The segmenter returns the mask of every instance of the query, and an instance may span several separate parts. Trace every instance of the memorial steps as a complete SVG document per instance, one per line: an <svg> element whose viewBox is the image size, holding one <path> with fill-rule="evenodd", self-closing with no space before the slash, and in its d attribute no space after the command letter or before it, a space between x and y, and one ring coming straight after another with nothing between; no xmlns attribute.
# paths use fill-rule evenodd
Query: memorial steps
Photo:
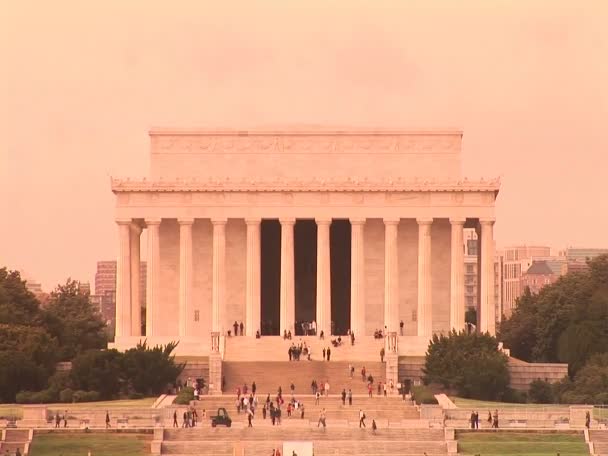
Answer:
<svg viewBox="0 0 608 456"><path fill-rule="evenodd" d="M371 419L375 419L379 427L398 426L413 428L428 426L428 422L420 419L420 414L417 408L408 400L404 401L399 397L353 397L353 406L342 405L341 398L334 396L320 398L319 404L315 406L315 400L313 396L305 395L294 396L305 405L305 419L301 420L299 411L295 411L292 417L288 419L285 404L282 408L282 426L307 427L312 423L316 425L320 411L325 408L327 420L335 424L339 422L340 426L358 425L358 413L361 408L366 415L368 426L371 426ZM246 423L247 417L245 413L236 413L236 397L230 394L228 397L214 396L205 397L195 405L199 414L204 408L209 416L215 414L218 408L225 407L234 423ZM261 410L263 403L258 403L254 421L256 426L272 426L269 414L264 421ZM203 420L200 425L205 426L210 425L207 420ZM258 400L264 402L266 395L260 395ZM286 399L290 396L284 395Z"/></svg>
<svg viewBox="0 0 608 456"><path fill-rule="evenodd" d="M14 454L18 447L19 451L20 449L21 454L25 454L26 445L30 440L29 434L30 432L29 430L7 429L3 432L5 432L4 439L0 441L0 454L4 455L7 454Z"/></svg>
<svg viewBox="0 0 608 456"><path fill-rule="evenodd" d="M351 345L348 336L342 336L342 345L338 347L333 347L330 342L337 336L327 337L323 340L315 336L294 336L291 341L278 336L264 336L258 339L245 336L225 337L225 344L224 361L249 361L253 360L264 361L288 361L288 350L292 343L297 345L305 342L312 352L311 359L318 361L323 359L322 352L324 348L331 347L331 361L340 361L367 362L380 360L380 351L384 344L384 339L376 339L372 336L362 336L356 338L355 345Z"/></svg>
<svg viewBox="0 0 608 456"><path fill-rule="evenodd" d="M593 444L594 450L594 454L598 456L608 456L608 430L589 430L589 439Z"/></svg>
<svg viewBox="0 0 608 456"><path fill-rule="evenodd" d="M348 392L349 387L353 394L367 394L367 382L363 381L360 372L362 367L365 366L367 375L372 375L374 379L374 396L376 392L376 384L380 381L384 382L385 374L385 364L378 361L353 363L356 369L352 379L349 374L349 363L334 361L290 361L224 361L222 366L225 383L224 392L230 394L235 392L245 384L250 388L254 380L257 386L257 393L260 397L270 393L272 398L276 393L280 385L285 397L289 397L291 382L296 386L295 394L312 394L311 387L312 379L316 380L319 387L328 380L330 387L330 394L340 394L343 388Z"/></svg>
<svg viewBox="0 0 608 456"><path fill-rule="evenodd" d="M268 456L274 448L282 448L283 441L313 441L315 456L346 455L391 456L401 455L406 456L422 455L435 456L448 454L443 429L379 429L374 435L369 427L365 429L353 428L332 428L329 423L326 429L314 427L303 429L297 429L281 426L265 428L261 431L255 427L239 429L231 428L202 428L165 430L160 454L183 455L232 455L235 447L244 448L244 456Z"/></svg>

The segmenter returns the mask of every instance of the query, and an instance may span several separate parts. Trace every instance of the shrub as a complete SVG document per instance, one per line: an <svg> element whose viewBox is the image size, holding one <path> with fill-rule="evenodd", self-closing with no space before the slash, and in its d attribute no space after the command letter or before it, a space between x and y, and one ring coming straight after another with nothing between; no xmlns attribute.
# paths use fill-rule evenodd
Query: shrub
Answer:
<svg viewBox="0 0 608 456"><path fill-rule="evenodd" d="M190 401L194 400L194 389L191 387L183 387L178 394L175 400L174 401L175 404L182 405L187 405L191 402Z"/></svg>
<svg viewBox="0 0 608 456"><path fill-rule="evenodd" d="M488 400L496 400L503 396L509 384L510 377L508 367L508 357L498 350L498 343L495 337L488 334L469 333L452 331L449 335L434 335L427 351L423 372L425 384L436 383L447 389L454 389L461 397Z"/></svg>
<svg viewBox="0 0 608 456"><path fill-rule="evenodd" d="M16 403L29 404L44 404L56 402L57 398L53 391L49 389L38 391L39 392L23 391L17 393L16 398Z"/></svg>
<svg viewBox="0 0 608 456"><path fill-rule="evenodd" d="M427 386L419 385L421 386L413 386L411 389L413 396L414 401L419 404L439 404L435 397L431 389Z"/></svg>
<svg viewBox="0 0 608 456"><path fill-rule="evenodd" d="M530 402L534 403L543 404L549 404L554 402L553 390L552 386L549 382L539 379L535 379L530 385L528 393L528 397L530 398Z"/></svg>
<svg viewBox="0 0 608 456"><path fill-rule="evenodd" d="M528 395L525 391L521 391L508 387L505 391L502 398L503 402L514 403L526 403L527 401Z"/></svg>
<svg viewBox="0 0 608 456"><path fill-rule="evenodd" d="M69 403L73 402L73 397L74 393L72 389L68 388L67 388L60 391L59 396L59 401L63 403Z"/></svg>
<svg viewBox="0 0 608 456"><path fill-rule="evenodd" d="M99 401L101 397L100 393L96 391L86 391L78 390L73 393L73 402L92 402Z"/></svg>
<svg viewBox="0 0 608 456"><path fill-rule="evenodd" d="M34 393L35 392L27 391L21 391L16 394L16 402L22 404L31 404L32 402L32 397Z"/></svg>

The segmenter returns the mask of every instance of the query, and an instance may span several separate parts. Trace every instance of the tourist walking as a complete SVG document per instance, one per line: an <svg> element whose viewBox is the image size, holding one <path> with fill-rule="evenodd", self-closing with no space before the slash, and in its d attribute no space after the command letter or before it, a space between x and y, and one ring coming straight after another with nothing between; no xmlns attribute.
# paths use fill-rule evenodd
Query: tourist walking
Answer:
<svg viewBox="0 0 608 456"><path fill-rule="evenodd" d="M248 423L248 427L252 427L253 412L251 408L251 407L247 409L247 415Z"/></svg>
<svg viewBox="0 0 608 456"><path fill-rule="evenodd" d="M326 415L325 408L323 408L320 412L319 414L318 427L321 425L324 427L322 428L326 428Z"/></svg>
<svg viewBox="0 0 608 456"><path fill-rule="evenodd" d="M351 389L349 389L348 394L348 400L349 406L352 406L352 397L353 397Z"/></svg>
<svg viewBox="0 0 608 456"><path fill-rule="evenodd" d="M380 351L380 354L381 362L384 362L385 350L383 346Z"/></svg>
<svg viewBox="0 0 608 456"><path fill-rule="evenodd" d="M400 335L403 336L404 324L403 320L401 320L400 323Z"/></svg>
<svg viewBox="0 0 608 456"><path fill-rule="evenodd" d="M330 361L331 351L331 350L328 346L327 351L327 361Z"/></svg>
<svg viewBox="0 0 608 456"><path fill-rule="evenodd" d="M585 427L588 429L590 429L590 424L591 420L590 413L589 411L586 412L585 423Z"/></svg>
<svg viewBox="0 0 608 456"><path fill-rule="evenodd" d="M173 416L173 427L177 428L179 427L177 417L177 412L175 409Z"/></svg>
<svg viewBox="0 0 608 456"><path fill-rule="evenodd" d="M376 435L377 425L374 418L373 420L372 418L372 433Z"/></svg>
<svg viewBox="0 0 608 456"><path fill-rule="evenodd" d="M347 390L343 389L341 395L342 405L345 406L346 398L346 391Z"/></svg>
<svg viewBox="0 0 608 456"><path fill-rule="evenodd" d="M359 412L359 425L360 429L361 427L365 428L366 427L365 420L366 416L364 412L360 409Z"/></svg>
<svg viewBox="0 0 608 456"><path fill-rule="evenodd" d="M498 429L499 425L498 420L498 410L495 410L493 417L492 428Z"/></svg>
<svg viewBox="0 0 608 456"><path fill-rule="evenodd" d="M106 429L110 428L111 426L110 422L111 422L109 413L110 412L106 411L105 424L106 422Z"/></svg>
<svg viewBox="0 0 608 456"><path fill-rule="evenodd" d="M326 358L326 350L324 347L322 352L323 356L323 359L325 362Z"/></svg>

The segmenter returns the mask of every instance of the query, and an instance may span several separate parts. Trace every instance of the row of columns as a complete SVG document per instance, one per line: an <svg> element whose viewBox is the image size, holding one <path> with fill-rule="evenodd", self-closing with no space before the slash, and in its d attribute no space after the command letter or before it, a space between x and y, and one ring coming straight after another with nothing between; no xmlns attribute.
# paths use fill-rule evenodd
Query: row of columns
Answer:
<svg viewBox="0 0 608 456"><path fill-rule="evenodd" d="M117 265L117 291L116 336L140 336L139 277L141 227L130 220L119 220L119 257ZM260 327L261 305L261 219L246 219L247 232L246 273L246 335L253 336ZM431 230L433 218L418 218L418 294L417 317L418 336L432 337L432 307ZM398 219L384 219L385 239L384 324L389 332L398 331L400 319L399 312ZM365 300L364 219L351 219L351 329L357 334L365 334ZM317 283L316 312L317 330L329 335L331 324L330 219L317 219ZM294 250L294 218L280 219L281 231L280 331L293 330L295 319ZM178 219L180 235L179 292L178 316L180 337L190 336L187 323L193 312L193 292L192 219ZM495 333L493 220L481 220L481 269L480 330ZM450 327L459 331L464 328L464 258L463 231L465 220L452 218L451 222L451 260ZM212 331L221 331L226 295L226 219L212 219L213 235ZM159 302L160 272L160 219L146 219L148 242L146 336L154 335Z"/></svg>

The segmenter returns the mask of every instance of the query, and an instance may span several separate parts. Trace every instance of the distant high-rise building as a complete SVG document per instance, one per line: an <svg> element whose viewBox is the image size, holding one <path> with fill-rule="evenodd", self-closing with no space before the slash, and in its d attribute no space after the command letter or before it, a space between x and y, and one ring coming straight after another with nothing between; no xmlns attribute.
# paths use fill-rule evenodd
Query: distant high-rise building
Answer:
<svg viewBox="0 0 608 456"><path fill-rule="evenodd" d="M91 297L91 302L97 306L109 326L113 327L115 318L116 294L117 261L113 260L107 261L99 261L97 264L97 271L95 277L95 295ZM140 264L140 303L141 307L145 307L146 297L146 287L147 265L143 260Z"/></svg>

